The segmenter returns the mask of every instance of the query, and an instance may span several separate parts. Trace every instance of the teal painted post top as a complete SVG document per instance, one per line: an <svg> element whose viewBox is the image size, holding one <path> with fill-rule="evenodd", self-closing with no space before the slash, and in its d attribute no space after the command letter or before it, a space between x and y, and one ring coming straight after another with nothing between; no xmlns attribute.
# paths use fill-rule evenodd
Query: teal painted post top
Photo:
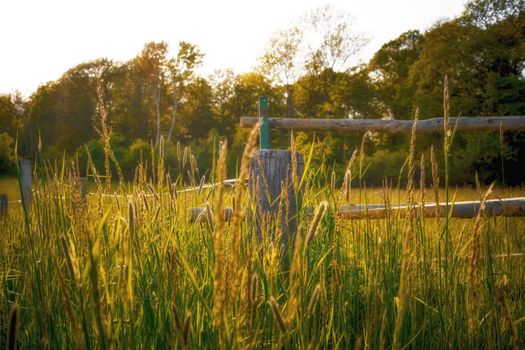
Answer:
<svg viewBox="0 0 525 350"><path fill-rule="evenodd" d="M260 149L270 149L269 132L269 118L268 114L269 104L268 97L264 96L259 97L258 112L258 116L261 123L260 130Z"/></svg>

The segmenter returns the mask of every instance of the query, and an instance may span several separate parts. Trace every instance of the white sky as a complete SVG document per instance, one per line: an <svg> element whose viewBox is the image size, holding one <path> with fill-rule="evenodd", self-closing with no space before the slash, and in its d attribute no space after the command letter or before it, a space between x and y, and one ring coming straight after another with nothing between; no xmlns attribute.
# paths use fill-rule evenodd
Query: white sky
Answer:
<svg viewBox="0 0 525 350"><path fill-rule="evenodd" d="M364 33L371 41L360 55L359 59L368 60L381 45L409 29L426 29L439 19L446 17L451 18L461 13L465 0L305 0L268 0L255 2L250 0L142 0L2 0L0 4L0 93L10 93L18 90L25 96L30 95L40 84L57 79L68 69L82 62L104 57L119 61L127 60L137 55L145 43L151 41L167 41L174 50L181 39L199 46L206 53L202 74L209 74L215 69L232 68L237 74L250 71L265 48L272 33L285 28L305 12L323 5L331 4L348 12L355 17L354 30Z"/></svg>

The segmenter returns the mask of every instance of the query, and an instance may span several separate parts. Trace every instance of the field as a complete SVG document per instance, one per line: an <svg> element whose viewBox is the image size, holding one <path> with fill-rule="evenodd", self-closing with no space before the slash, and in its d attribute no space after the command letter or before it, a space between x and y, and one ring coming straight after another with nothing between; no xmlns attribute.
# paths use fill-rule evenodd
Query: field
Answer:
<svg viewBox="0 0 525 350"><path fill-rule="evenodd" d="M330 176L306 167L303 207L299 211L299 227L293 243L285 246L270 238L273 226L265 227L262 242L257 242L253 223L249 219L253 204L242 185L230 191L221 187L179 193L185 186L179 178L173 187L161 164L154 163L147 168L157 170L149 173L141 165L134 182L112 190L109 183L94 181L86 202L81 198L76 171L40 171L30 210L24 212L21 206L11 208L8 216L0 219L0 346L17 343L20 348L272 348L373 348L524 348L525 324L525 222L524 218L482 217L478 219L422 218L417 210L405 218L392 216L379 220L342 221L336 214L338 206L349 203L385 203L435 201L434 192L429 183L425 194L410 181L407 188L369 188L354 185L346 200L347 187L319 186ZM440 200L481 199L487 189L439 188ZM204 207L208 202L206 220L198 224L188 222L188 211L192 207ZM490 197L523 196L523 188L495 188ZM218 212L233 202L237 208L231 223L223 223ZM225 179L223 157L212 171L213 180ZM308 216L304 207L313 205L325 209ZM360 174L353 181L362 184Z"/></svg>
<svg viewBox="0 0 525 350"><path fill-rule="evenodd" d="M8 196L8 200L10 201L19 200L20 198L20 191L18 179L15 177L0 177L0 193L9 195Z"/></svg>

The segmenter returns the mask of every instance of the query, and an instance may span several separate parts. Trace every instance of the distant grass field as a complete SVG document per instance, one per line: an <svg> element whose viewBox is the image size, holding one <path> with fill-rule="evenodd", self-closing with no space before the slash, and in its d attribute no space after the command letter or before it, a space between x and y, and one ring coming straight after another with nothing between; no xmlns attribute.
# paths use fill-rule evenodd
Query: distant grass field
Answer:
<svg viewBox="0 0 525 350"><path fill-rule="evenodd" d="M0 177L0 193L6 194L8 195L8 199L9 201L16 200L20 199L20 192L18 178L11 176L8 176L4 177Z"/></svg>
<svg viewBox="0 0 525 350"><path fill-rule="evenodd" d="M11 341L21 348L74 348L97 349L120 348L236 348L365 349L525 348L525 218L485 217L470 219L422 218L417 210L407 217L392 216L379 220L342 221L335 213L341 205L351 203L420 202L421 192L410 180L407 188L351 188L349 203L345 198L345 189L313 186L312 169L305 169L304 205L327 206L325 212L307 216L303 207L299 211L299 229L292 244L284 246L272 238L272 233L279 235L273 226L263 226L263 242L257 242L253 221L241 219L250 215L253 206L242 185L232 191L222 191L222 186L200 191L176 193L184 187L175 179L175 187L170 185L161 165L153 164L154 173L148 173L140 166L135 181L115 189L111 184L93 183L86 204L80 196L74 172L62 178L57 174L37 180L31 210L25 215L19 207L0 221L0 348ZM208 203L207 219L197 225L188 221L188 210L192 207L204 207ZM478 189L458 189L456 201L482 198L488 188ZM523 196L523 188L496 189L489 197ZM234 201L236 209L232 223L223 223L218 213ZM223 181L225 162L222 157L212 171L214 181ZM426 188L425 202L433 202L434 195L429 183ZM16 181L8 178L3 188L13 187ZM453 201L455 189L450 187L448 197ZM444 201L446 189L441 189L439 196Z"/></svg>

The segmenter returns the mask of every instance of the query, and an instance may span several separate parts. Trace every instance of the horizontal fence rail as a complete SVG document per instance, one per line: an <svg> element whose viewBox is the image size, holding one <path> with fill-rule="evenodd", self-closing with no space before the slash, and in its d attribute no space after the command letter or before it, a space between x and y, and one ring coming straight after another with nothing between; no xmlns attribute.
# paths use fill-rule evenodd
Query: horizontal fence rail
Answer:
<svg viewBox="0 0 525 350"><path fill-rule="evenodd" d="M337 215L346 220L373 219L381 219L390 215L394 216L396 215L405 216L409 211L408 205L400 205L386 206L383 204L369 204L367 205L345 205L340 208ZM480 201L462 201L460 202L440 203L437 205L434 203L425 204L424 208L417 204L412 207L412 210L422 212L423 216L426 217L445 217L447 212L448 206L450 216L458 218L472 218L476 217L480 209ZM488 216L501 216L510 217L525 216L525 197L517 197L515 198L493 199L485 201L485 208L481 215ZM205 219L206 212L205 208L190 208L190 222L200 222ZM230 221L233 214L232 208L224 208L222 217L224 221ZM309 206L302 208L307 215L313 213L314 207Z"/></svg>
<svg viewBox="0 0 525 350"><path fill-rule="evenodd" d="M321 119L281 118L268 118L269 125L270 129L302 131L323 131L346 132L364 132L411 133L414 121L410 120L388 120L366 119ZM508 130L525 131L525 116L490 116L488 117L462 117L449 119L449 125L452 130L457 124L457 130L466 131L497 131L501 129ZM444 118L436 118L434 119L418 120L416 123L416 132L444 132ZM240 120L241 127L252 128L260 118L243 116Z"/></svg>
<svg viewBox="0 0 525 350"><path fill-rule="evenodd" d="M405 216L410 212L410 208L406 205L393 206L389 207L382 205L356 206L351 205L340 208L339 214L341 218L350 220L361 219L379 219L387 217L389 215L395 216L396 215ZM518 197L516 198L494 199L486 200L483 215L488 216L525 216L525 197ZM476 217L480 209L480 201L461 201L463 202L448 203L449 213L451 217L464 218L472 218ZM439 203L436 207L436 203L427 203L423 208L419 205L414 205L411 209L421 212L424 217L435 217L436 213L440 217L445 217L447 212L447 203Z"/></svg>

